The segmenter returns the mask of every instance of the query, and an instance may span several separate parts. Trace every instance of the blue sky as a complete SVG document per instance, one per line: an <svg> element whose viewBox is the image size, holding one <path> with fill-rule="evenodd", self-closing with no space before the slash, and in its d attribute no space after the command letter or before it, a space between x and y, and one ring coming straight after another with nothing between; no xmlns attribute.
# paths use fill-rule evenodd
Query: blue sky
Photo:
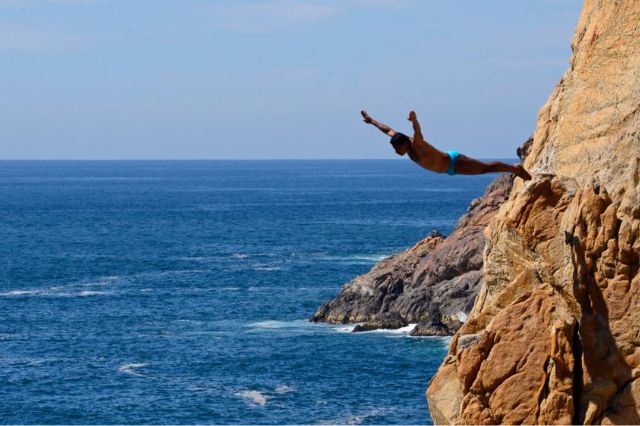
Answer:
<svg viewBox="0 0 640 426"><path fill-rule="evenodd" d="M360 109L408 134L407 112L415 108L427 139L441 149L455 149L477 157L513 157L516 146L533 132L537 112L568 65L570 40L582 6L579 0L245 0L0 0L0 159L187 159L396 158L385 136L360 121Z"/></svg>

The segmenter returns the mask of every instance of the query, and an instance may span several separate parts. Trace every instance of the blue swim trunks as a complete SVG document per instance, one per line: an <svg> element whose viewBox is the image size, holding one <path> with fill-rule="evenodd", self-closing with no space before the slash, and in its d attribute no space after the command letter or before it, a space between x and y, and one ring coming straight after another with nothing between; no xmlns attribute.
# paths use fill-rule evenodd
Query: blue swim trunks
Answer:
<svg viewBox="0 0 640 426"><path fill-rule="evenodd" d="M450 159L450 163L447 172L447 174L451 175L455 175L455 162L456 158L460 156L460 152L456 151L447 151L448 156L449 155Z"/></svg>

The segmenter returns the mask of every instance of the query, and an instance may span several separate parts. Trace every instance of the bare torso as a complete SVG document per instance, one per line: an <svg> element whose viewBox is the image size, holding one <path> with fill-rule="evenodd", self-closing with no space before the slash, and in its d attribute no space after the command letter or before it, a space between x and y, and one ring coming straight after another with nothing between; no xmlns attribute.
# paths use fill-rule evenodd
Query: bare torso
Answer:
<svg viewBox="0 0 640 426"><path fill-rule="evenodd" d="M415 138L410 138L412 142L412 147L408 154L411 160L425 169L440 173L446 172L449 166L450 159L448 154L437 149L422 139L413 137Z"/></svg>

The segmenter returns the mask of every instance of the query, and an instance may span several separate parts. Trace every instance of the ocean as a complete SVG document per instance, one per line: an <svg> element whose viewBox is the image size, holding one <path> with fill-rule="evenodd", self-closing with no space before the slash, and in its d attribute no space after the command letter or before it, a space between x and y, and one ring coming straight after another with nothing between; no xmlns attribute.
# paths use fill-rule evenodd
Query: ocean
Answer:
<svg viewBox="0 0 640 426"><path fill-rule="evenodd" d="M412 338L405 330L350 333L352 326L313 324L306 320L322 302L336 295L342 284L367 271L381 258L409 247L435 229L447 235L473 198L478 197L494 176L448 176L425 172L407 161L395 160L327 161L0 161L0 170L0 396L0 421L4 424L226 424L230 423L257 424L431 424L423 392L446 352L449 338Z"/></svg>

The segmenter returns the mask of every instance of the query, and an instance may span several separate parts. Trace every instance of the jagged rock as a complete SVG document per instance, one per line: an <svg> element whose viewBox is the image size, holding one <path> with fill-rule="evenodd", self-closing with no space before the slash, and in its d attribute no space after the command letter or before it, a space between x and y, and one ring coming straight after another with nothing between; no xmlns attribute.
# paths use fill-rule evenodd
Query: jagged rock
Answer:
<svg viewBox="0 0 640 426"><path fill-rule="evenodd" d="M461 324L457 319L453 319L448 316L443 319L438 307L432 304L427 314L427 320L418 324L410 333L411 336L445 336L453 334L458 329Z"/></svg>
<svg viewBox="0 0 640 426"><path fill-rule="evenodd" d="M427 397L432 417L437 424L640 424L640 285L640 57L640 2L631 0L586 0L572 44L573 54L569 68L538 115L538 123L525 165L535 175L531 183L516 182L509 198L486 229L483 283L469 318L453 338L446 358L428 387Z"/></svg>
<svg viewBox="0 0 640 426"><path fill-rule="evenodd" d="M399 329L407 324L403 322L399 322L389 321L390 322L383 321L379 321L370 321L363 324L359 324L355 326L352 332L363 332L375 330L380 329L388 329L392 330Z"/></svg>
<svg viewBox="0 0 640 426"><path fill-rule="evenodd" d="M444 324L440 323L419 323L410 333L411 336L446 336L450 335L450 331Z"/></svg>
<svg viewBox="0 0 640 426"><path fill-rule="evenodd" d="M452 335L460 329L464 324L457 316L447 315L442 317L441 321L448 331L448 335Z"/></svg>
<svg viewBox="0 0 640 426"><path fill-rule="evenodd" d="M521 161L525 161L531 149L531 146L533 142L533 136L531 136L528 140L519 147L517 148L516 152Z"/></svg>
<svg viewBox="0 0 640 426"><path fill-rule="evenodd" d="M403 319L400 315L394 312L391 312L381 316L377 319L369 321L363 324L358 324L351 332L361 332L374 330L379 329L398 329L404 327L408 325L407 321Z"/></svg>
<svg viewBox="0 0 640 426"><path fill-rule="evenodd" d="M469 313L479 288L482 275L482 252L484 245L483 229L509 195L513 181L512 175L501 175L491 183L482 197L473 201L467 214L461 218L452 234L445 238L436 231L410 249L382 260L367 273L358 277L342 287L340 294L334 299L324 303L310 319L315 322L346 323L365 322L359 329L388 328L380 320L384 315L397 314L404 323L430 323L433 312L437 312L438 321L452 335L462 324L457 318L458 312Z"/></svg>

